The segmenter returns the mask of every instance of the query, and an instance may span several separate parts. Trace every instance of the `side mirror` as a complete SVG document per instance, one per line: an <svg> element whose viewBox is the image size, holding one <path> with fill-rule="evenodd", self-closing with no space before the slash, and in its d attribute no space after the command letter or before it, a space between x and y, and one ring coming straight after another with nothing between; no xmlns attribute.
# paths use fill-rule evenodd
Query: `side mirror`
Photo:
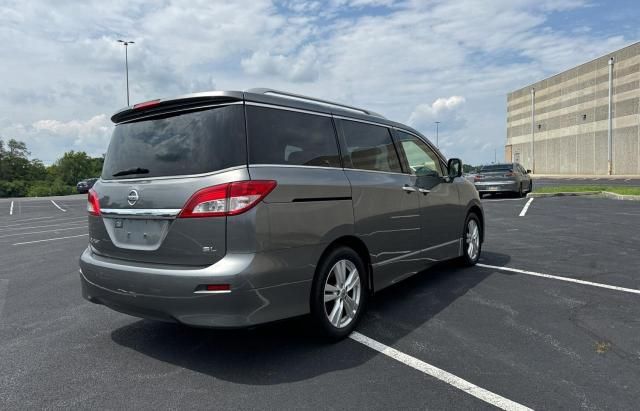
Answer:
<svg viewBox="0 0 640 411"><path fill-rule="evenodd" d="M529 170L528 168L526 171L527 174L530 174L531 172L530 168Z"/></svg>
<svg viewBox="0 0 640 411"><path fill-rule="evenodd" d="M463 169L462 160L457 158L452 158L448 160L448 177L452 179L457 177L461 177Z"/></svg>

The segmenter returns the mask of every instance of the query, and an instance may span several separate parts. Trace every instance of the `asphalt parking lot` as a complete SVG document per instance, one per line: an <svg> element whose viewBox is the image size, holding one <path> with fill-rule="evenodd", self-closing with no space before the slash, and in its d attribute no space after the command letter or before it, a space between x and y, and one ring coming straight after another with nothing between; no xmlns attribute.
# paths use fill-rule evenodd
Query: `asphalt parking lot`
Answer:
<svg viewBox="0 0 640 411"><path fill-rule="evenodd" d="M87 243L85 195L53 199L0 200L0 409L61 408L156 409L163 408L270 409L437 409L534 408L637 409L640 393L640 203L597 198L567 197L533 199L523 216L523 208L530 199L492 198L484 200L487 229L481 264L469 269L445 262L376 295L354 337L331 345L319 340L306 317L240 331L213 331L137 319L82 300L76 262Z"/></svg>

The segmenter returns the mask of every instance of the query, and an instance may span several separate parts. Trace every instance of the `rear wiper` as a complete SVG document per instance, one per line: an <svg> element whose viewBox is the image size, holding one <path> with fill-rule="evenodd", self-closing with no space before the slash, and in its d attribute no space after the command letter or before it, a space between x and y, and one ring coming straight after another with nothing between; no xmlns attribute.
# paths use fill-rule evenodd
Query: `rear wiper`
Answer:
<svg viewBox="0 0 640 411"><path fill-rule="evenodd" d="M112 177L116 177L121 176L135 174L145 174L149 173L149 170L144 168L136 167L138 168L132 168L119 171L113 174Z"/></svg>

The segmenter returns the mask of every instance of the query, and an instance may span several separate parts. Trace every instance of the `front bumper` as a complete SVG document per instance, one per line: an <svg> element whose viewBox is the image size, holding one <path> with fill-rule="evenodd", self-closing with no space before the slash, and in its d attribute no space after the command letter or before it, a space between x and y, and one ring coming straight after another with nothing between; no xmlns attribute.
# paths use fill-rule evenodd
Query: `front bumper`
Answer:
<svg viewBox="0 0 640 411"><path fill-rule="evenodd" d="M89 301L109 307L117 311L139 317L203 327L226 328L245 327L308 313L313 271L307 263L305 272L296 272L304 278L298 281L277 283L273 285L256 288L254 284L263 284L275 275L279 274L277 260L281 260L281 256L261 254L230 254L212 266L203 268L140 265L136 263L102 257L87 248L80 258L80 275L83 297ZM194 292L204 284L231 284L231 292L204 294ZM281 267L285 273L280 278L291 278L291 267Z"/></svg>

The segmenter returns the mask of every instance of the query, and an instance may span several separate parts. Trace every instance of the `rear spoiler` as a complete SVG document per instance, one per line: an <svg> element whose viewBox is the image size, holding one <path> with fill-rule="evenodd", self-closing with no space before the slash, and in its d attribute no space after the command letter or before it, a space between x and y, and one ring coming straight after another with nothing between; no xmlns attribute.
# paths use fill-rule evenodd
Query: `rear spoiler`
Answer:
<svg viewBox="0 0 640 411"><path fill-rule="evenodd" d="M196 93L168 99L153 100L127 107L117 112L111 117L111 121L116 124L161 114L184 110L195 109L209 105L215 105L241 101L245 100L243 92L235 91L221 91L219 92Z"/></svg>

